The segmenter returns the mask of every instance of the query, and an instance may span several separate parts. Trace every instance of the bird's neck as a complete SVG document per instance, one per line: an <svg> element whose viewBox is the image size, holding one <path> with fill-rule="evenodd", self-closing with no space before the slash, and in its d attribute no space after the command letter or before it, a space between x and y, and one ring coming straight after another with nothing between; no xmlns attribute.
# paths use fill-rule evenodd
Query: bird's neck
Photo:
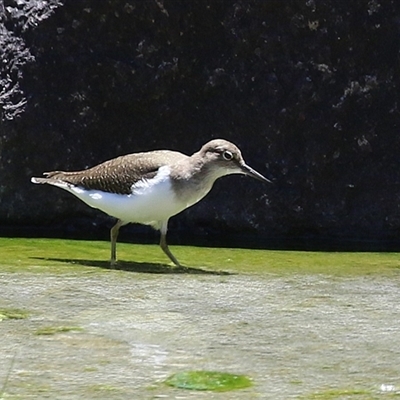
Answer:
<svg viewBox="0 0 400 400"><path fill-rule="evenodd" d="M176 190L179 191L181 198L184 198L187 204L193 204L202 199L211 189L215 181L220 177L224 175L221 171L217 169L201 155L196 153L189 158L183 160L174 166L171 171L171 174L179 178L173 180L173 184Z"/></svg>

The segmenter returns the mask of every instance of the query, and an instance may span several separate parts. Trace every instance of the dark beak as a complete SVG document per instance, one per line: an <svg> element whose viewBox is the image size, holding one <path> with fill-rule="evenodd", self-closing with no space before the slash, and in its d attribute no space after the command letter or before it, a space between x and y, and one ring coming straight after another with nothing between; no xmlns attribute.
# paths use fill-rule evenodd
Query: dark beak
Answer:
<svg viewBox="0 0 400 400"><path fill-rule="evenodd" d="M262 175L247 165L246 164L242 164L241 167L241 169L243 173L244 174L251 177L263 182L272 183L272 181L266 178Z"/></svg>

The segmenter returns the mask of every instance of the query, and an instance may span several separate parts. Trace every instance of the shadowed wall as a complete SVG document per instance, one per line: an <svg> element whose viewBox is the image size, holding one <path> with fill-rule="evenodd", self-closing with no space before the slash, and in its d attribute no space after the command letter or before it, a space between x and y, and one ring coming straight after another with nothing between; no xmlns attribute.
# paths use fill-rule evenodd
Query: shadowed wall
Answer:
<svg viewBox="0 0 400 400"><path fill-rule="evenodd" d="M0 57L1 101L0 148L0 224L4 227L57 227L72 232L89 233L111 225L110 219L60 190L30 185L29 177L53 169L82 169L119 155L138 151L167 148L191 154L211 138L221 137L232 141L240 147L248 164L276 182L270 186L242 177L232 176L217 182L213 191L204 201L171 220L171 228L183 234L193 231L206 235L222 235L233 231L241 234L283 238L312 237L390 240L396 239L400 227L399 194L399 72L400 5L396 0L360 2L352 0L341 6L335 1L285 1L259 0L225 1L197 0L77 1L5 1L1 8Z"/></svg>

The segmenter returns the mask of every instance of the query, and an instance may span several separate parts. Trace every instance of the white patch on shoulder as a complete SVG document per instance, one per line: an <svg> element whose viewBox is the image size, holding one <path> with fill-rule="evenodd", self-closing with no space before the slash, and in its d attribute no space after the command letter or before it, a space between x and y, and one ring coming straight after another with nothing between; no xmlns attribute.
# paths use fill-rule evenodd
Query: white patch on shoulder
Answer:
<svg viewBox="0 0 400 400"><path fill-rule="evenodd" d="M87 204L127 223L134 222L158 227L160 222L165 220L185 209L187 205L176 197L170 181L170 168L167 166L162 166L158 171L155 177L151 179L141 180L132 186L132 193L128 195L117 194L95 190L86 190L80 187L69 185L59 186L70 192Z"/></svg>
<svg viewBox="0 0 400 400"><path fill-rule="evenodd" d="M134 184L131 186L132 194L137 195L142 195L146 193L151 190L152 187L164 181L169 178L171 172L169 167L167 166L163 166L159 168L157 173L155 177L151 179L144 179L140 180Z"/></svg>

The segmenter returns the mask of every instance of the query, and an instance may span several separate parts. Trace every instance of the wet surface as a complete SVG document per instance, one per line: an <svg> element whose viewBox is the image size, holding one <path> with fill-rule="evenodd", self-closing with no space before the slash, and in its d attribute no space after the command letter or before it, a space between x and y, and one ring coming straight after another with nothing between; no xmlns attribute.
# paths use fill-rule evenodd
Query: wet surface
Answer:
<svg viewBox="0 0 400 400"><path fill-rule="evenodd" d="M400 280L396 277L333 277L322 275L299 275L282 277L271 275L156 274L115 271L98 272L95 267L91 273L58 275L20 273L0 274L0 306L27 310L31 313L27 319L0 321L0 391L3 384L3 398L112 399L249 399L253 398L272 399L306 398L313 393L334 389L342 390L367 390L379 398L395 395L400 388ZM253 378L254 387L229 393L196 392L171 388L161 383L172 374L180 371L201 369L243 374ZM47 336L35 335L37 329L58 326L81 327L83 331L69 331Z"/></svg>

